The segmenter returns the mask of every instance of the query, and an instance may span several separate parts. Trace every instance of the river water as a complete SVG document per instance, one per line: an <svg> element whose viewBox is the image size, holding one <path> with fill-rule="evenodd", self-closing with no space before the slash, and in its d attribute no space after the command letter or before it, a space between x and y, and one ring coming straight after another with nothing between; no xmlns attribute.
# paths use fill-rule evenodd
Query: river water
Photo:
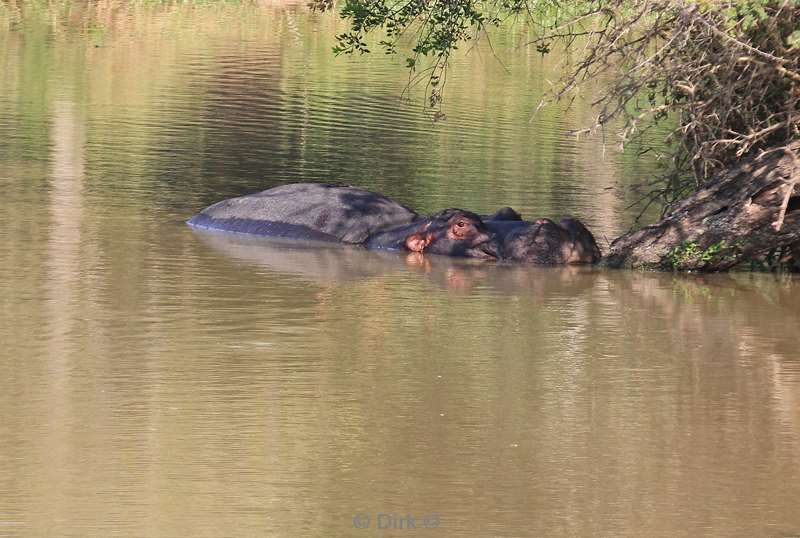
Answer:
<svg viewBox="0 0 800 538"><path fill-rule="evenodd" d="M347 28L330 15L310 14L302 4L131 5L103 1L21 9L0 3L0 306L0 537L489 536L800 536L800 281L790 277L746 273L704 276L507 266L369 252L354 248L309 248L192 231L182 221L211 202L293 181L340 181L383 192L424 212L455 206L485 213L509 204L529 217L575 215L587 223L603 244L631 226L637 211L621 187L650 177L657 163L617 147L612 135L579 140L567 132L591 121L585 101L531 113L563 60L523 48L525 30L514 27L459 55L449 76L445 122L432 123L422 111L420 88L400 100L408 79L401 57L333 58L333 35Z"/></svg>

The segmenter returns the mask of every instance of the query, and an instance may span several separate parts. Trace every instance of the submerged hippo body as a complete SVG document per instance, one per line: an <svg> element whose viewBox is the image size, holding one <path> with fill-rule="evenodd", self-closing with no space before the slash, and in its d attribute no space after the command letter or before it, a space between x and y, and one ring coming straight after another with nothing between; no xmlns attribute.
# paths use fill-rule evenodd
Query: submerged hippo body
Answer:
<svg viewBox="0 0 800 538"><path fill-rule="evenodd" d="M250 195L224 200L208 207L190 219L187 224L201 228L266 236L360 244L377 231L410 223L420 218L414 211L382 195L354 187L311 183L301 183L280 186Z"/></svg>
<svg viewBox="0 0 800 538"><path fill-rule="evenodd" d="M187 221L189 225L199 228L291 239L320 241L363 245L370 249L395 250L484 259L502 259L539 264L596 263L601 254L590 232L576 219L564 219L558 224L548 219L526 221L512 208L503 208L490 217L484 217L459 209L448 209L429 217L421 217L413 210L382 195L354 187L311 183L302 183L281 186L254 194L221 201L208 207Z"/></svg>

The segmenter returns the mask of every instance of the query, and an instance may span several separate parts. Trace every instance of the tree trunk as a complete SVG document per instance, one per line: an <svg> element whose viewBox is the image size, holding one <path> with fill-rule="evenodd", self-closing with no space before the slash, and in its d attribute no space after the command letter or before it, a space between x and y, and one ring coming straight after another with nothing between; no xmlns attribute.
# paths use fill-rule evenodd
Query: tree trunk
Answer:
<svg viewBox="0 0 800 538"><path fill-rule="evenodd" d="M740 263L761 260L776 252L795 252L794 264L800 263L797 255L800 251L800 162L796 156L800 143L794 143L790 146L766 152L759 157L744 160L741 165L723 174L686 199L673 206L665 217L657 223L619 237L612 244L604 262L607 266L669 270L721 271L729 269Z"/></svg>
<svg viewBox="0 0 800 538"><path fill-rule="evenodd" d="M790 252L791 258L790 262L791 266L794 271L800 272L800 242L799 242L792 245Z"/></svg>

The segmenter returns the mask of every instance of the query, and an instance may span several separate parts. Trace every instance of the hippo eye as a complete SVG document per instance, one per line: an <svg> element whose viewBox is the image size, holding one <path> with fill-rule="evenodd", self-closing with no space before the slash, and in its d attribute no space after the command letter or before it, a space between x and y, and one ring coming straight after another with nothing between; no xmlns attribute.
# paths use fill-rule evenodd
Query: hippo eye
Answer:
<svg viewBox="0 0 800 538"><path fill-rule="evenodd" d="M457 227L462 228L466 226L466 223L463 221L458 221L456 224Z"/></svg>

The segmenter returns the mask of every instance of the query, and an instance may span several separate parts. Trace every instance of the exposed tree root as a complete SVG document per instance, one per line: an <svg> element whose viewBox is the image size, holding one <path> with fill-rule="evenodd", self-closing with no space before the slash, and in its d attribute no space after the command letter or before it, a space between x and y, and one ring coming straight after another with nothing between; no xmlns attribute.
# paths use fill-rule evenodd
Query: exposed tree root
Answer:
<svg viewBox="0 0 800 538"><path fill-rule="evenodd" d="M709 271L727 270L739 264L781 258L797 265L800 257L800 166L796 157L800 143L762 153L759 157L744 160L741 165L722 174L692 195L672 207L664 218L655 224L622 236L613 242L604 263L612 267Z"/></svg>

